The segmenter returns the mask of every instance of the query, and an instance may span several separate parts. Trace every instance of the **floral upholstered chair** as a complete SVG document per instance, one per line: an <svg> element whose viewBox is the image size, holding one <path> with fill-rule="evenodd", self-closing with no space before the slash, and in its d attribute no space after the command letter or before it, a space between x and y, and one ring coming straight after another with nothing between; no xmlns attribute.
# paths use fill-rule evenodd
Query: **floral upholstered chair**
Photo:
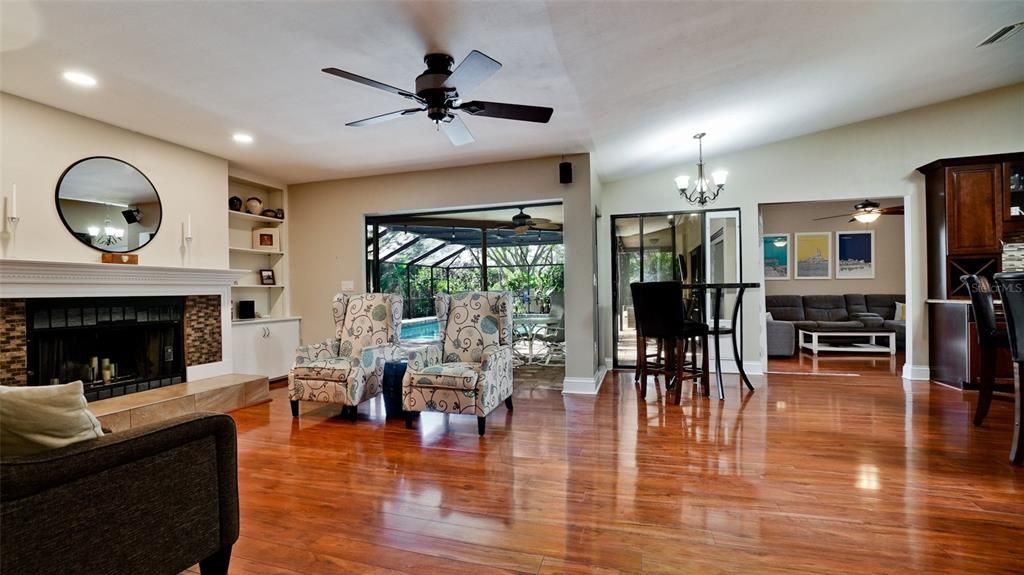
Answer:
<svg viewBox="0 0 1024 575"><path fill-rule="evenodd" d="M403 311L404 298L391 294L370 293L356 296L336 295L332 303L336 332L335 338L322 343L300 346L296 351L296 358L289 375L289 396L293 417L299 415L299 401L341 404L355 420L357 405L381 393L384 362L404 358L404 352L397 346Z"/></svg>
<svg viewBox="0 0 1024 575"><path fill-rule="evenodd" d="M403 405L406 412L406 426L412 427L414 412L429 411L460 414L477 415L479 435L485 435L486 416L502 401L512 410L512 314L511 295L507 292L467 292L455 295L441 294L435 297L436 311L442 334L442 343L408 350L408 366L403 383Z"/></svg>

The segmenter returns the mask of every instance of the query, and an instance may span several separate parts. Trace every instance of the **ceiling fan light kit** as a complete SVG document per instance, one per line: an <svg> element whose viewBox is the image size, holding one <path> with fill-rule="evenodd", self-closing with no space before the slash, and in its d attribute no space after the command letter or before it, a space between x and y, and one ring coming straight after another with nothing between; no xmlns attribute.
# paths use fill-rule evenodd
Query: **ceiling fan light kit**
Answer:
<svg viewBox="0 0 1024 575"><path fill-rule="evenodd" d="M470 131L455 112L460 111L475 116L543 123L548 123L553 112L552 108L483 101L462 101L462 95L467 94L501 69L501 63L474 49L453 71L454 60L449 54L437 53L426 54L423 61L428 68L415 79L415 93L335 68L323 68L323 72L397 95L415 102L418 107L399 110L348 123L347 126L361 127L389 121L423 112L449 139L454 146L461 146L475 141Z"/></svg>
<svg viewBox="0 0 1024 575"><path fill-rule="evenodd" d="M699 154L697 168L697 177L692 190L689 186L689 175L682 175L675 177L675 184L682 198L686 199L689 203L698 205L702 207L715 200L724 189L728 174L726 170L717 170L712 173L713 185L705 175L705 167L702 154L702 140L706 133L701 132L692 137L698 141Z"/></svg>

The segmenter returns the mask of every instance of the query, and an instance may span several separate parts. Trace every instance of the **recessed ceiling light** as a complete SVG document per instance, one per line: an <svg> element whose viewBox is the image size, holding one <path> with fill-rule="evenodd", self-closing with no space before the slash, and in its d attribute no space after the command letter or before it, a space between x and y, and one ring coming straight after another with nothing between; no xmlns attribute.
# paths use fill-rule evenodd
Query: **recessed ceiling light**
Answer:
<svg viewBox="0 0 1024 575"><path fill-rule="evenodd" d="M233 134L233 140L238 143L245 144L249 144L253 142L253 137L249 134L240 132Z"/></svg>
<svg viewBox="0 0 1024 575"><path fill-rule="evenodd" d="M63 75L64 80L76 85L86 87L94 87L97 83L96 78L88 74L78 71L66 71Z"/></svg>

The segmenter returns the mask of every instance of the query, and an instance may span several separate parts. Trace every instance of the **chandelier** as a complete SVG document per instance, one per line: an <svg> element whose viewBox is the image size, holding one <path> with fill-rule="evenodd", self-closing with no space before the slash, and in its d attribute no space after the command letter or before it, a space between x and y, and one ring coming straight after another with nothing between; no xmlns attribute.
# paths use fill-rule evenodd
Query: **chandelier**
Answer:
<svg viewBox="0 0 1024 575"><path fill-rule="evenodd" d="M712 173L714 184L712 185L705 176L702 152L702 139L706 134L702 132L692 136L698 141L699 155L697 167L697 178L691 191L689 187L689 175L681 175L675 178L675 184L680 193L680 197L685 198L688 202L702 206L714 201L725 187L728 171L719 170Z"/></svg>

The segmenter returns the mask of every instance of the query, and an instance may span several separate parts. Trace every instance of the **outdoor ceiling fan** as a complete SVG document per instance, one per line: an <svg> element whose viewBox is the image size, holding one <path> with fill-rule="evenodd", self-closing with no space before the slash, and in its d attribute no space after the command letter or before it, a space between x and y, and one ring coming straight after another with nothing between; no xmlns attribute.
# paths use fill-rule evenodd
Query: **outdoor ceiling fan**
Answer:
<svg viewBox="0 0 1024 575"><path fill-rule="evenodd" d="M858 221L862 223L870 223L875 221L882 215L904 215L904 205L881 208L879 203L871 200L866 199L855 205L853 212L819 218L815 218L814 221L846 217L850 218L849 222Z"/></svg>
<svg viewBox="0 0 1024 575"><path fill-rule="evenodd" d="M551 220L543 218L533 218L524 212L524 208L519 208L519 213L514 215L510 223L501 226L497 226L496 229L512 229L516 235L521 235L526 233L531 230L542 231L560 231L563 229L561 224L552 223Z"/></svg>
<svg viewBox="0 0 1024 575"><path fill-rule="evenodd" d="M425 112L430 120L444 132L454 146L461 146L475 141L469 130L455 112L459 111L478 116L542 123L547 123L553 112L552 108L482 101L463 101L462 96L468 93L489 78L501 68L501 63L474 49L455 69L451 70L454 60L450 55L441 53L429 53L423 58L428 68L415 79L415 93L335 68L323 68L323 72L397 95L413 101L418 107L399 110L348 123L347 126L363 127Z"/></svg>

